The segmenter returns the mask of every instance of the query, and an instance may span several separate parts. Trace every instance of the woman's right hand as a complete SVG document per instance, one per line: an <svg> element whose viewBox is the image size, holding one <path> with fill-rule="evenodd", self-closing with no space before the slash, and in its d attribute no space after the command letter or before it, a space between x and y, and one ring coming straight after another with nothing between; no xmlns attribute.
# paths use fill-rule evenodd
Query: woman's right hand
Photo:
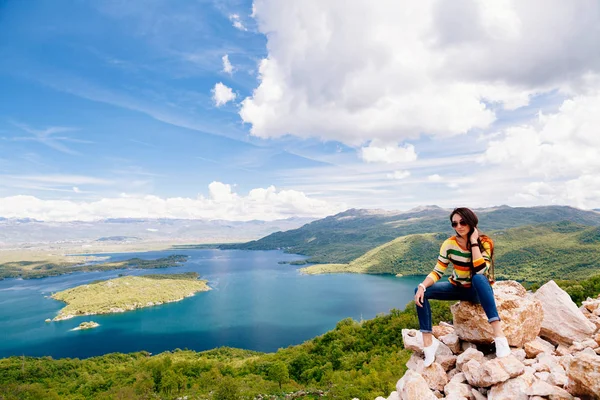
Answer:
<svg viewBox="0 0 600 400"><path fill-rule="evenodd" d="M414 297L415 302L417 306L422 307L423 307L424 294L424 290L422 286L420 286L419 285L418 290Z"/></svg>

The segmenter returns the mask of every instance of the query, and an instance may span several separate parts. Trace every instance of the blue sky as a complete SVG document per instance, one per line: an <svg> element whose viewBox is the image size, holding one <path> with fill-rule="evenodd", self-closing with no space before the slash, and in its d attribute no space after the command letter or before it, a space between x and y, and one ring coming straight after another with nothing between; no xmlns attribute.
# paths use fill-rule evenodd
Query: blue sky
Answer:
<svg viewBox="0 0 600 400"><path fill-rule="evenodd" d="M281 3L273 0L245 1L0 1L0 57L0 215L64 220L130 216L244 219L272 219L293 216L323 216L349 207L404 209L426 204L471 206L565 204L586 208L600 207L597 156L590 128L598 100L599 57L587 54L597 46L598 6L593 2L559 6L536 19L534 0L529 8L509 0L493 9L474 1L464 3L470 10L443 10L439 3L426 1L414 10L386 1L367 9L360 1L343 6L315 1ZM578 27L552 25L559 14L587 17ZM475 28L460 28L462 19L476 17ZM222 85L232 96L215 95L216 84ZM553 35L560 45L549 45L542 34ZM225 55L232 68L226 72ZM540 32L531 39L527 32Z"/></svg>

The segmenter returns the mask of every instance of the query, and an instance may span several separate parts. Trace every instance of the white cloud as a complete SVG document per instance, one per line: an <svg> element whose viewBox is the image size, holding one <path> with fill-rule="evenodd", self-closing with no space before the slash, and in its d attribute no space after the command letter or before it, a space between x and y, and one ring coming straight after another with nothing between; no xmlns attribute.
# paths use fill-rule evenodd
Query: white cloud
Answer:
<svg viewBox="0 0 600 400"><path fill-rule="evenodd" d="M216 84L212 90L213 98L216 106L219 107L236 98L236 94L231 91L233 90L222 83L220 82Z"/></svg>
<svg viewBox="0 0 600 400"><path fill-rule="evenodd" d="M410 144L404 146L392 145L386 145L377 141L373 141L367 147L363 147L360 152L360 157L365 161L371 163L385 163L389 164L398 163L405 163L415 161L417 157L414 146Z"/></svg>
<svg viewBox="0 0 600 400"><path fill-rule="evenodd" d="M309 197L305 193L294 190L277 190L274 186L253 189L245 196L235 193L230 185L219 182L213 182L208 186L209 192L207 197L201 195L196 198L162 198L150 195L144 196L135 196L123 194L119 197L102 199L95 201L47 200L22 195L0 198L0 216L10 218L33 218L46 221L69 221L74 220L89 221L107 218L170 218L248 221L249 220L273 220L296 216L320 218L346 209L345 204L336 204Z"/></svg>
<svg viewBox="0 0 600 400"><path fill-rule="evenodd" d="M526 105L532 95L556 90L572 94L585 91L589 82L600 73L600 35L596 34L600 21L600 4L595 0L568 2L560 0L501 1L463 0L457 3L427 0L411 3L383 0L373 3L361 1L331 2L316 0L305 0L301 4L275 0L256 0L252 9L260 31L267 36L269 54L260 64L259 73L260 83L251 96L242 101L241 118L252 126L251 134L265 138L278 137L288 134L304 137L312 136L341 141L356 146L373 139L401 142L423 133L441 137L461 134L475 128L487 128L497 117L489 105L513 109Z"/></svg>
<svg viewBox="0 0 600 400"><path fill-rule="evenodd" d="M401 180L406 178L410 176L410 171L404 170L398 170L391 173L390 173L386 175L387 177L392 179Z"/></svg>
<svg viewBox="0 0 600 400"><path fill-rule="evenodd" d="M438 174L432 174L427 177L428 181L433 182L440 182L444 179Z"/></svg>
<svg viewBox="0 0 600 400"><path fill-rule="evenodd" d="M81 193L81 190L77 187L73 187L73 192L77 193Z"/></svg>
<svg viewBox="0 0 600 400"><path fill-rule="evenodd" d="M230 14L229 17L229 19L232 23L234 27L238 29L243 31L247 31L247 29L242 22L240 16L237 14Z"/></svg>
<svg viewBox="0 0 600 400"><path fill-rule="evenodd" d="M600 135L597 130L600 125L600 90L597 94L577 96L564 102L557 113L548 115L540 114L539 121L530 125L510 127L503 131L497 139L490 142L484 156L483 160L493 164L498 164L508 168L524 168L532 175L549 179L561 178L600 173Z"/></svg>
<svg viewBox="0 0 600 400"><path fill-rule="evenodd" d="M229 60L228 56L227 54L222 57L223 67L223 72L230 74L234 73L233 72L233 67Z"/></svg>
<svg viewBox="0 0 600 400"><path fill-rule="evenodd" d="M3 180L36 182L37 183L63 185L85 185L89 184L98 185L110 185L114 183L113 181L105 179L81 175L70 175L52 174L50 175L0 175Z"/></svg>

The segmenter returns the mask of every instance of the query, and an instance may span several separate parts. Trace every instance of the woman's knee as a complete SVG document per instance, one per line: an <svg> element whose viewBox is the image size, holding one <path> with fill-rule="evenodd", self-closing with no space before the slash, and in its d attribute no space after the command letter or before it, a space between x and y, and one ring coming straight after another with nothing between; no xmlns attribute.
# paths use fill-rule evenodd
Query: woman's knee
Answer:
<svg viewBox="0 0 600 400"><path fill-rule="evenodd" d="M485 275L481 274L474 274L472 277L472 282L477 283L482 283L489 282L488 279Z"/></svg>

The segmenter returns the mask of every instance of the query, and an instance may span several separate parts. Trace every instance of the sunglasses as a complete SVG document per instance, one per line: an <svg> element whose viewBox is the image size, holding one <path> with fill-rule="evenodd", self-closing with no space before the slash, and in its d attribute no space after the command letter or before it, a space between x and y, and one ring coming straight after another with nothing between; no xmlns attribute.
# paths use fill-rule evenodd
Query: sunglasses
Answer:
<svg viewBox="0 0 600 400"><path fill-rule="evenodd" d="M464 220L460 220L459 222L452 221L451 225L454 229L455 228L460 224L462 227L469 225Z"/></svg>

